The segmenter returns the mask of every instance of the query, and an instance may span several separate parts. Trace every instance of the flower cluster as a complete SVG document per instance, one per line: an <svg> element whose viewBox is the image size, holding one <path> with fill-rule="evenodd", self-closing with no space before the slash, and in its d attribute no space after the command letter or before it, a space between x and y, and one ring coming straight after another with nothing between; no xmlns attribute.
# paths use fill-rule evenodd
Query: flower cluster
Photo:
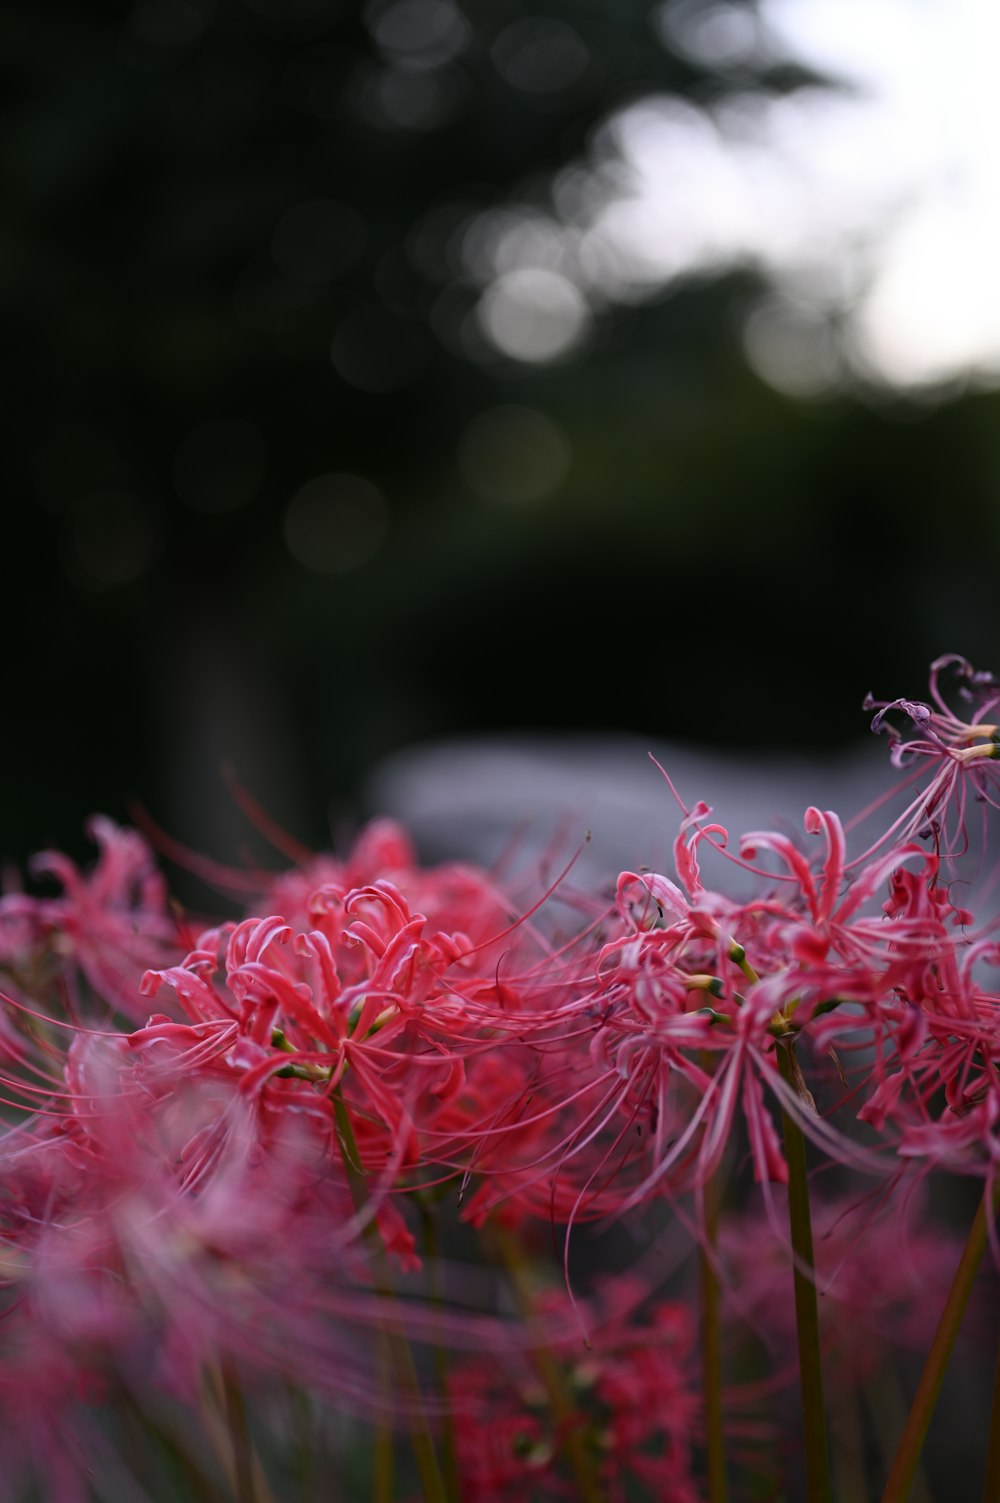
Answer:
<svg viewBox="0 0 1000 1503"><path fill-rule="evenodd" d="M888 1206L934 1170L982 1177L991 1207L1000 1149L1000 999L990 982L1000 959L996 925L955 900L970 799L993 806L1000 688L957 658L933 666L930 705L902 699L876 704L876 731L905 715L916 735L892 729L894 761L927 774L904 810L856 857L837 813L809 807L802 837L754 831L734 844L703 802L682 811L672 875L626 870L608 894L515 888L472 866L421 867L405 831L383 820L367 828L344 857L306 855L285 873L245 875L246 917L202 928L174 911L145 842L101 819L92 826L100 851L92 873L51 855L37 869L61 889L54 897L13 892L0 899L0 1089L9 1121L0 1143L0 1385L10 1497L39 1486L58 1503L83 1501L88 1467L113 1479L115 1495L143 1497L167 1485L136 1459L144 1433L193 1490L262 1499L264 1461L289 1476L286 1395L410 1431L424 1497L513 1497L718 1499L724 1458L720 1355L708 1293L700 1324L677 1301L625 1280L599 1283L594 1296L524 1300L537 1227L558 1227L568 1275L572 1231L586 1220L700 1244L703 1288L728 1295L733 1319L787 1347L773 1289L794 1274L804 1383L800 1283L813 1279L857 1309L880 1298L895 1337L925 1336L894 1273L898 1254L857 1259L836 1230L811 1245L803 1146L845 1183L857 1169L877 1174ZM923 1297L955 1253L931 1230L917 1227L903 1239ZM475 1314L440 1243L480 1248ZM747 1163L758 1191L744 1186L717 1230L722 1185ZM740 871L739 897L703 877L707 855ZM965 721L948 708L938 681L950 667L971 709ZM728 1436L740 1456L740 1405L729 1388ZM381 1438L376 1496L388 1498L386 1441ZM829 1326L819 1345L847 1371ZM518 1294L516 1315L502 1310L505 1281ZM791 1232L776 1231L787 1185ZM738 1203L761 1195L764 1219Z"/></svg>

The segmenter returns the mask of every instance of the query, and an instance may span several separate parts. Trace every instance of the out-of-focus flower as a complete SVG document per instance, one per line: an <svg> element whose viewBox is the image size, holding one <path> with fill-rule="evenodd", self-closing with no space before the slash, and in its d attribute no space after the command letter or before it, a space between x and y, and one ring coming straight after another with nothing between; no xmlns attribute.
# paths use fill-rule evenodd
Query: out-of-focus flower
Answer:
<svg viewBox="0 0 1000 1503"><path fill-rule="evenodd" d="M697 1392L693 1321L685 1306L662 1302L640 1312L635 1283L626 1278L606 1281L587 1316L588 1344L585 1349L577 1330L549 1342L545 1358L559 1363L561 1385L570 1398L571 1413L554 1416L543 1381L529 1351L514 1361L468 1361L457 1364L450 1381L463 1497L482 1499L484 1503L517 1503L527 1495L541 1499L578 1497L566 1459L566 1434L572 1429L587 1453L603 1497L612 1503L639 1496L681 1503L697 1503L700 1495L694 1476L694 1454L700 1431L700 1397ZM552 1293L539 1303L539 1313L551 1317L568 1313L566 1296Z"/></svg>
<svg viewBox="0 0 1000 1503"><path fill-rule="evenodd" d="M7 1093L31 1113L0 1140L0 1392L16 1393L5 1448L13 1479L34 1475L59 1503L82 1498L81 1469L101 1442L92 1402L108 1391L151 1413L173 1401L197 1430L206 1371L230 1371L256 1391L293 1382L354 1411L390 1410L404 1396L386 1391L375 1332L399 1321L421 1338L438 1340L448 1320L413 1303L400 1318L372 1269L366 1227L398 1267L417 1266L414 1238L394 1191L407 1168L420 1160L420 1130L446 1109L463 1085L461 1057L451 1048L503 994L489 940L510 925L506 907L486 875L450 868L416 878L442 922L459 913L480 938L433 927L377 869L389 857L402 881L412 854L401 833L382 826L339 869L331 862L302 904L301 929L275 915L206 931L186 959L148 972L142 991L176 999L174 1014L157 1012L129 1033L93 1029L8 998L3 1043ZM107 904L78 953L101 958L144 869L139 846L107 831L110 871L89 883L57 861L69 896L47 915L43 944L75 928L87 903ZM118 1002L125 971L94 965L92 985L107 1004ZM16 1381L28 1349L36 1353L32 1383ZM153 911L156 888L139 885L138 909ZM352 1174L368 1182L360 1206ZM345 1139L339 1106L353 1129Z"/></svg>
<svg viewBox="0 0 1000 1503"><path fill-rule="evenodd" d="M861 1386L884 1368L895 1351L925 1352L934 1334L943 1299L961 1255L962 1239L927 1215L924 1197L879 1196L874 1205L870 1193L859 1200L844 1196L831 1200L815 1196L813 1207L815 1271L822 1340L830 1381L844 1389ZM783 1364L787 1382L796 1379L795 1309L790 1297L792 1254L787 1241L767 1215L728 1215L720 1233L719 1254L723 1288L729 1291L733 1338L752 1330ZM773 1381L781 1368L772 1370Z"/></svg>
<svg viewBox="0 0 1000 1503"><path fill-rule="evenodd" d="M94 816L87 827L98 846L98 860L88 874L59 852L44 852L31 863L35 875L53 877L63 889L57 897L42 898L14 891L0 899L0 966L17 992L30 997L52 996L56 987L62 988L61 1005L72 1016L87 1017L110 1008L136 1021L146 1013L138 991L138 981L149 966L164 965L180 953L182 944L177 921L169 908L166 886L147 844L135 831L120 828L104 817ZM81 996L79 975L86 981L90 993Z"/></svg>

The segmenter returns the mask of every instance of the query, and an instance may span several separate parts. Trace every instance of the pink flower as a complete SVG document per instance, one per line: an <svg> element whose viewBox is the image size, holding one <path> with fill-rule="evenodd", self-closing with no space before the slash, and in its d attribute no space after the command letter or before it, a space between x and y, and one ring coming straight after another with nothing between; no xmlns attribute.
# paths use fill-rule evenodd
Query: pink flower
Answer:
<svg viewBox="0 0 1000 1503"><path fill-rule="evenodd" d="M661 874L622 873L592 971L566 971L564 990L553 980L547 1005L519 1012L495 1116L485 1120L467 1172L481 1180L471 1202L478 1218L507 1197L509 1216L546 1214L565 1225L638 1207L656 1194L701 1191L739 1131L745 1131L756 1179L781 1182L787 1174L776 1115L788 1110L825 1156L891 1174L902 1156L952 1164L976 1147L996 1155L1000 1099L995 1002L974 979L1000 947L965 928L971 916L955 907L940 875L940 858L899 840L861 863L849 861L841 822L832 811L807 810L805 833L823 840L814 857L785 835L762 831L743 838L739 863L761 877L761 895L736 901L703 885L697 851L704 839L724 849L727 837L701 804L684 819L674 852L679 883ZM827 1116L847 1097L883 1138L874 1148L834 1127ZM791 1086L778 1074L776 1050L794 1046L801 1070Z"/></svg>
<svg viewBox="0 0 1000 1503"><path fill-rule="evenodd" d="M291 1381L338 1408L366 1415L400 1397L383 1392L376 1334L391 1314L375 1287L358 1216L333 1136L329 1107L310 1082L292 1077L254 1094L243 1091L237 1025L224 1019L182 1025L161 1016L127 1037L78 1034L66 1060L64 1109L58 1116L29 1119L0 1143L0 1315L0 1439L10 1479L35 1475L45 1496L73 1503L87 1496L82 1477L99 1454L105 1423L95 1408L105 1397L111 1419L123 1394L151 1416L170 1411L177 1442L198 1454L207 1371L226 1370L263 1399L265 1416ZM394 1204L386 1200L374 1208L386 1247L402 1263L412 1259L413 1242ZM412 1305L405 1321L424 1341L448 1324ZM466 1316L471 1338L498 1345L497 1336Z"/></svg>
<svg viewBox="0 0 1000 1503"><path fill-rule="evenodd" d="M260 1099L266 1110L293 1091L332 1120L332 1094L343 1087L358 1112L357 1129L364 1163L400 1166L417 1158L416 1123L428 1109L432 1113L461 1085L461 1063L440 1039L463 1028L461 1000L442 979L470 946L465 936L429 933L425 915L412 913L401 892L383 880L341 896L325 887L314 897L312 929L296 935L280 916L254 918L201 935L198 946L181 965L146 973L143 994L155 996L164 985L175 991L181 1008L195 1025L215 1027L218 1067L235 1071L244 1097Z"/></svg>
<svg viewBox="0 0 1000 1503"><path fill-rule="evenodd" d="M951 653L936 660L929 671L931 704L905 699L878 701L868 694L864 707L878 709L871 726L874 731L886 730L890 738L893 765L912 771L908 783L921 781L921 790L878 840L875 849L891 838L903 839L930 834L943 849L952 854L967 842L966 821L970 796L985 806L997 807L996 791L1000 768L993 765L1000 754L1000 726L985 719L1000 703L1000 686L990 672L976 671L964 658ZM948 705L939 686L940 674L949 668L959 681L958 694L970 707L968 718L961 718ZM894 710L908 718L916 733L907 737L886 717Z"/></svg>
<svg viewBox="0 0 1000 1503"><path fill-rule="evenodd" d="M97 815L87 825L100 850L94 870L86 874L59 852L44 852L31 863L34 873L55 878L63 889L57 898L39 898L15 892L0 899L0 963L11 972L22 995L51 990L54 981L64 991L61 1000L76 1017L111 1008L135 1019L145 1013L138 992L138 981L147 967L166 964L181 948L177 921L169 908L165 884L146 843L134 831L122 829ZM89 992L80 993L78 971L88 984Z"/></svg>
<svg viewBox="0 0 1000 1503"><path fill-rule="evenodd" d="M588 1124L567 1137L558 1170L583 1186L600 1180L603 1166L619 1161L609 1143L617 1118L619 1143L630 1143L638 1173L614 1176L622 1207L636 1205L661 1188L675 1192L703 1185L718 1166L740 1116L745 1123L756 1179L782 1181L787 1174L772 1108L777 1105L793 1113L823 1151L854 1160L866 1155L820 1119L805 1086L794 1092L777 1073L775 1050L795 1042L801 1052L811 1041L822 1065L833 1042L849 1050L859 1043L891 1053L904 1022L898 996L941 955L941 931L951 909L931 902L927 913L879 907L875 896L915 859L925 866L924 881L932 883L935 873L918 846L897 845L849 875L842 828L835 814L806 811L806 832L824 836L820 870L786 835L749 834L741 844L741 864L749 867L765 851L778 859L781 870L764 880L762 896L738 902L703 887L697 859L698 844L709 837L724 847L727 833L704 822L708 811L700 805L684 821L675 849L676 867L687 892L664 876L623 873L618 882L618 933L603 946L586 1003L593 1022L591 1053L596 1088L608 1091L601 1151Z"/></svg>
<svg viewBox="0 0 1000 1503"><path fill-rule="evenodd" d="M884 1369L894 1349L925 1351L934 1335L942 1300L961 1255L962 1239L928 1217L923 1197L867 1193L859 1198L813 1196L814 1249L822 1338L829 1380L849 1391L864 1384ZM784 1381L795 1381L795 1317L791 1291L791 1251L786 1239L764 1214L727 1215L718 1234L722 1287L728 1291L734 1338L753 1330L773 1354L785 1360Z"/></svg>
<svg viewBox="0 0 1000 1503"><path fill-rule="evenodd" d="M700 1401L695 1388L694 1329L688 1310L676 1303L658 1303L640 1315L638 1292L630 1280L607 1281L586 1317L589 1345L584 1349L564 1295L552 1294L540 1302L539 1315L547 1320L549 1333L556 1333L561 1316L566 1335L549 1334L547 1354L560 1368L560 1381L574 1403L571 1416L555 1416L530 1350L515 1359L466 1361L456 1367L450 1379L462 1495L489 1503L518 1503L526 1494L543 1500L579 1496L566 1461L566 1429L575 1431L592 1462L601 1493L611 1503L624 1503L638 1483L646 1495L682 1503L696 1503L700 1495L693 1473L694 1448L700 1428Z"/></svg>

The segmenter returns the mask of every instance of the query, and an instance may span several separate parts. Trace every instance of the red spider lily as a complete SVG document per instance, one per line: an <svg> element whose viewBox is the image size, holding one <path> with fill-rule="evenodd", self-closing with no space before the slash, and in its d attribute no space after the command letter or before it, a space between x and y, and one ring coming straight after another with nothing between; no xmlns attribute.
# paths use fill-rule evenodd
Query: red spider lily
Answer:
<svg viewBox="0 0 1000 1503"><path fill-rule="evenodd" d="M994 936L995 923L977 929L970 911L955 908L940 877L940 860L927 854L920 870L894 872L882 930L893 942L883 948L886 996L877 1014L886 1027L867 1041L875 1054L859 1116L885 1136L894 1135L897 1153L928 1168L938 1165L995 1177L1000 1159L1000 996L985 984L989 970L1000 966L1000 946ZM834 1016L820 1021L817 1032L835 1037L839 1020ZM843 1048L858 1047L845 1040Z"/></svg>
<svg viewBox="0 0 1000 1503"><path fill-rule="evenodd" d="M510 1027L511 1016L537 1003L545 988L527 971L514 982L500 979L498 967L526 937L551 966L559 956L528 923L510 924L510 904L485 874L457 865L424 872L413 866L413 850L399 828L383 821L365 832L344 863L321 857L313 868L276 879L270 891L287 899L294 924L279 916L253 918L204 932L185 961L145 974L142 995L175 993L177 1016L157 1015L130 1038L130 1047L170 1062L181 1049L200 1071L236 1080L243 1097L271 1116L293 1107L321 1118L332 1135L334 1093L349 1105L363 1166L381 1172L380 1186L388 1188L403 1168L420 1161L419 1135L424 1134L449 1173L448 1145L464 1163L472 1130L498 1110L487 1054ZM7 1045L8 1087L28 1103L49 1097L59 1113L59 1052L15 1032ZM378 1186L372 1202L394 1245L407 1257L411 1241ZM430 914L445 924L459 919L469 929L439 929L379 872L385 864L418 895ZM485 1061L475 1088L466 1085L463 1051ZM30 1021L31 1010L21 1007L14 1016Z"/></svg>
<svg viewBox="0 0 1000 1503"><path fill-rule="evenodd" d="M328 1127L292 1104L277 1122L241 1099L237 1078L226 1079L205 1049L205 1030L169 1035L147 1029L145 1038L113 1039L81 1035L71 1047L65 1079L69 1097L63 1118L31 1120L5 1138L2 1149L0 1380L4 1456L14 1470L36 1471L48 1497L86 1497L82 1473L100 1430L94 1405L104 1397L113 1404L126 1393L152 1413L172 1400L187 1407L190 1425L202 1406L201 1380L206 1366L227 1362L246 1374L285 1376L291 1351L312 1382L347 1399L378 1390L374 1372L364 1370L363 1345L353 1354L343 1324L354 1299L360 1313L368 1279L345 1180L331 1171ZM31 1383L24 1377L25 1353L30 1353Z"/></svg>
<svg viewBox="0 0 1000 1503"><path fill-rule="evenodd" d="M80 1472L102 1443L96 1405L124 1399L153 1416L166 1408L195 1452L206 1371L229 1371L252 1393L278 1395L289 1380L355 1414L391 1410L406 1397L384 1391L375 1334L390 1320L417 1338L509 1349L524 1337L464 1311L460 1322L435 1309L408 1303L403 1317L387 1305L373 1278L357 1212L337 1147L329 1103L310 1080L291 1075L248 1093L239 1024L221 1017L184 1025L159 1016L127 1037L78 1032L68 1051L57 1113L27 1119L0 1144L0 1392L0 1436L9 1478L36 1473L48 1496L71 1503L85 1496ZM413 1242L393 1202L376 1199L370 1209L386 1249L403 1263L412 1258ZM32 1380L16 1381L30 1352Z"/></svg>
<svg viewBox="0 0 1000 1503"><path fill-rule="evenodd" d="M836 1385L848 1391L862 1386L883 1369L893 1349L926 1350L935 1330L942 1291L949 1285L961 1251L961 1237L928 1217L923 1199L912 1194L872 1197L870 1193L859 1199L813 1197L814 1247L822 1340L829 1374ZM752 1213L727 1217L719 1236L719 1270L735 1318L760 1337L772 1354L788 1361L783 1370L771 1368L771 1382L795 1380L795 1313L788 1291L792 1251L770 1215Z"/></svg>
<svg viewBox="0 0 1000 1503"><path fill-rule="evenodd" d="M930 704L902 698L881 702L868 695L863 708L878 710L871 724L874 731L886 730L890 738L893 765L911 771L910 781L920 781L919 793L876 842L876 848L889 840L931 835L948 854L962 850L967 843L966 822L970 797L985 806L998 807L996 793L1000 775L1000 767L993 765L1000 756L1000 725L987 720L1000 703L1000 685L991 673L974 670L964 658L951 653L936 660L930 668ZM945 669L950 669L959 681L957 693L971 708L967 719L956 714L945 700L938 680ZM885 717L897 710L909 720L916 733L907 736Z"/></svg>
<svg viewBox="0 0 1000 1503"><path fill-rule="evenodd" d="M924 994L928 976L946 971L964 937L953 926L962 919L938 884L938 861L913 844L896 844L858 868L847 863L843 830L835 814L807 810L806 832L823 836L824 850L818 868L788 837L764 832L745 837L740 860L745 867L768 851L783 867L760 897L738 902L703 887L696 852L703 839L725 846L725 831L704 823L707 810L701 805L685 819L675 850L680 886L663 876L624 872L618 882L616 933L601 946L594 977L564 1005L566 1036L590 1019L590 1067L574 1069L556 1053L554 1070L533 1085L528 1124L545 1123L543 1151L518 1123L509 1136L507 1184L522 1203L529 1188L540 1205L549 1187L551 1205L569 1220L639 1205L653 1193L702 1187L715 1172L742 1117L757 1180L784 1180L784 1158L767 1097L794 1116L826 1153L875 1168L880 1161L819 1118L804 1082L794 1090L779 1077L775 1048L808 1044L822 1066L833 1044L862 1061L859 1089L870 1098L868 1116L873 1119L892 1070L913 1053L913 998Z"/></svg>
<svg viewBox="0 0 1000 1503"><path fill-rule="evenodd" d="M269 1100L275 1091L287 1091L288 1078L305 1084L313 1100L330 1113L333 1094L342 1087L358 1113L357 1129L364 1162L399 1165L417 1160L416 1124L427 1110L433 1111L462 1085L461 1061L444 1041L467 1028L460 991L442 979L454 969L461 980L461 958L471 946L466 936L427 932L427 922L389 882L381 881L338 897L325 887L312 905L317 927L296 936L281 917L254 919L206 933L182 965L146 974L142 990L152 996L165 984L176 992L182 1009L195 1024L219 1024L219 1054L241 1072L242 1094Z"/></svg>
<svg viewBox="0 0 1000 1503"><path fill-rule="evenodd" d="M601 1496L695 1498L690 1459L701 1416L690 1390L691 1331L675 1306L650 1307L643 1335L636 1292L609 1286L584 1319L593 1343L585 1352L563 1296L512 1335L501 1324L407 1298L398 1314L388 1290L401 1271L414 1297L423 1289L414 1230L450 1185L471 1228L546 1218L567 1229L693 1192L696 1216L679 1206L678 1226L709 1230L707 1186L735 1145L765 1188L789 1178L778 1118L795 1147L800 1127L825 1157L899 1176L901 1164L996 1176L1000 1153L1000 1003L989 974L1000 962L997 927L956 906L942 872L953 870L968 796L992 803L1000 688L958 659L934 665L930 706L897 700L879 710L909 715L918 736L895 736L894 758L929 773L927 785L883 836L853 860L838 816L810 807L803 840L764 830L741 840L739 898L705 885L698 862L705 842L726 856L728 836L703 803L686 812L674 849L674 875L623 871L612 899L560 891L561 907L519 899L470 866L421 870L404 831L379 822L342 859L297 852L293 871L246 876L251 913L192 937L185 957L142 842L102 824L98 868L88 877L60 857L45 859L64 889L56 899L9 897L0 904L0 956L17 980L0 1015L0 1099L22 1115L0 1141L0 1399L0 1437L15 1490L30 1478L59 1503L82 1501L79 1460L103 1455L103 1481L117 1487L113 1445L94 1415L125 1392L152 1414L204 1412L206 1372L234 1375L264 1407L289 1380L354 1412L419 1413L415 1376L389 1395L374 1332L478 1351L451 1383L464 1492L485 1499L577 1496L575 1466L594 1471ZM901 1254L869 1228L881 1273L866 1276L846 1217L815 1240L818 1283L853 1312L876 1310L876 1335L908 1329L917 1301L893 1273ZM787 1284L789 1250L742 1221L740 1250L753 1264L728 1276L745 1308L762 1306L773 1268ZM951 665L975 704L968 722L949 711L936 680ZM143 1021L126 1032L83 1026L94 1003ZM901 1243L908 1266L942 1271L915 1231ZM868 1127L861 1142L828 1119L848 1101ZM724 1229L718 1255L707 1236L702 1268L727 1274L731 1249ZM813 1262L790 1195L797 1275ZM804 1157L789 1153L794 1192L807 1197ZM844 1381L867 1372L853 1348L843 1358ZM706 1389L721 1393L706 1341ZM715 1464L723 1448L718 1425L706 1445ZM63 990L53 1008L38 1000L54 984ZM790 1299L766 1323L779 1334ZM16 1380L33 1353L31 1382Z"/></svg>
<svg viewBox="0 0 1000 1503"><path fill-rule="evenodd" d="M569 1412L554 1414L546 1385L528 1353L506 1363L480 1360L460 1363L450 1378L462 1495L493 1503L514 1503L528 1494L539 1499L575 1498L580 1494L566 1463L567 1435L572 1432L591 1459L601 1497L615 1503L638 1496L695 1503L701 1495L693 1473L693 1456L700 1418L700 1399L695 1389L694 1326L687 1309L676 1303L659 1303L639 1317L637 1292L628 1279L607 1282L587 1316L589 1343L584 1350L577 1335L549 1340L545 1360L559 1364L559 1386L569 1397ZM539 1302L540 1312L552 1316L566 1307L566 1296L552 1294Z"/></svg>
<svg viewBox="0 0 1000 1503"><path fill-rule="evenodd" d="M37 994L39 987L49 988L55 979L61 984L71 1015L85 1016L97 1007L119 1010L134 1020L144 1014L136 983L150 965L163 965L179 954L182 944L176 919L169 908L165 884L146 843L133 831L122 829L99 815L87 827L100 851L93 870L86 874L61 853L47 852L34 859L33 872L57 879L63 890L56 898L41 898L14 892L0 899L0 965L9 972L22 993ZM88 984L90 996L81 996L76 973L80 972Z"/></svg>
<svg viewBox="0 0 1000 1503"><path fill-rule="evenodd" d="M364 828L344 859L321 855L306 861L261 886L254 900L256 912L280 912L297 933L313 928L322 914L327 933L348 893L386 881L405 894L411 909L424 914L431 929L465 933L476 946L504 929L518 913L510 894L500 888L485 872L465 864L451 863L429 869L421 867L408 833L393 820L379 819Z"/></svg>
<svg viewBox="0 0 1000 1503"><path fill-rule="evenodd" d="M499 1148L514 1126L522 1144L538 1144L547 1119L522 1106L535 1078L550 1083L560 1036L568 1030L566 1002L587 964L584 939L576 936L566 945L545 938L528 918L510 920L510 905L485 874L453 865L425 872L408 866L413 854L398 828L382 823L366 834L345 864L324 859L308 870L277 879L269 893L287 900L293 923L276 914L205 932L182 964L146 974L143 991L154 996L165 984L175 991L181 1012L195 1024L218 1024L219 1053L243 1070L241 1090L269 1102L276 1082L299 1079L332 1116L335 1095L349 1108L362 1167L372 1172L378 1204L403 1174L424 1164L426 1179L473 1168L484 1185L495 1175L493 1186L467 1203L473 1219L510 1187ZM385 859L405 890L374 872ZM515 1179L531 1189L523 1158ZM352 876L366 878L360 887L347 885ZM464 928L437 928L458 920ZM308 878L323 880L309 892Z"/></svg>
<svg viewBox="0 0 1000 1503"><path fill-rule="evenodd" d="M959 994L938 990L924 998L895 1055L882 1063L879 1085L858 1115L881 1131L896 1134L898 1155L929 1168L944 1167L957 1172L979 1174L994 1183L1000 1173L1000 996L980 989L967 978ZM956 1004L969 1009L970 1016L949 1015L946 1009Z"/></svg>

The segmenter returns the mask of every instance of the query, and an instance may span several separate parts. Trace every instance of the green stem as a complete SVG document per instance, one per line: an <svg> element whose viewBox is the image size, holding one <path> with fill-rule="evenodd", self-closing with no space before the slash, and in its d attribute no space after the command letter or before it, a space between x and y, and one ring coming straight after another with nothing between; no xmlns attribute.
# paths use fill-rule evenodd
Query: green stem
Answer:
<svg viewBox="0 0 1000 1503"><path fill-rule="evenodd" d="M234 1369L225 1361L208 1363L203 1372L201 1418L205 1436L225 1475L235 1503L272 1503L271 1494L259 1459L254 1450L245 1404Z"/></svg>
<svg viewBox="0 0 1000 1503"><path fill-rule="evenodd" d="M794 1292L803 1415L806 1470L806 1491L808 1503L830 1503L830 1482L813 1247L804 1135L797 1121L788 1111L782 1110L784 1144L789 1173L788 1195L791 1242L794 1255ZM793 1090L797 1089L801 1076L793 1054L793 1044L778 1042L777 1059L782 1080Z"/></svg>
<svg viewBox="0 0 1000 1503"><path fill-rule="evenodd" d="M185 1496L200 1503L224 1503L224 1494L204 1469L187 1445L160 1422L151 1408L141 1408L128 1383L121 1380L114 1388L114 1403L125 1416L130 1429L137 1439L136 1454L148 1462L150 1458L150 1439L156 1442L173 1472L179 1473Z"/></svg>
<svg viewBox="0 0 1000 1503"><path fill-rule="evenodd" d="M991 1192L987 1190L978 1208L931 1347L924 1368L882 1498L882 1503L903 1503L909 1496L912 1481L962 1319L987 1241L988 1231L987 1200Z"/></svg>
<svg viewBox="0 0 1000 1503"><path fill-rule="evenodd" d="M385 1398L386 1412L379 1415L375 1427L372 1473L372 1503L392 1503L394 1495L395 1465L394 1440L389 1408L391 1402L393 1378L393 1359L388 1339L385 1331L380 1331L377 1346L377 1359L380 1391Z"/></svg>
<svg viewBox="0 0 1000 1503"><path fill-rule="evenodd" d="M226 1425L230 1438L234 1497L237 1503L259 1503L254 1477L254 1456L250 1441L246 1410L242 1394L232 1371L225 1367L222 1374L222 1384Z"/></svg>
<svg viewBox="0 0 1000 1503"><path fill-rule="evenodd" d="M604 1503L605 1496L586 1446L585 1438L576 1422L577 1410L561 1366L548 1350L540 1345L533 1348L534 1364L545 1389L551 1411L560 1434L560 1445L575 1480L578 1496L582 1503ZM502 1259L519 1310L529 1330L534 1321L534 1298L517 1246L503 1228L494 1226L493 1239Z"/></svg>
<svg viewBox="0 0 1000 1503"><path fill-rule="evenodd" d="M706 1186L704 1240L699 1252L703 1382L705 1408L708 1503L727 1503L728 1489L722 1399L722 1359L719 1288L715 1265L720 1190L718 1173Z"/></svg>
<svg viewBox="0 0 1000 1503"><path fill-rule="evenodd" d="M427 1204L426 1200L417 1197L423 1229L423 1239L431 1301L436 1311L443 1311L444 1299L441 1278L441 1246L435 1209ZM460 1493L454 1426L450 1406L446 1405L440 1442L442 1471L449 1496L458 1500ZM443 1399L447 1399L448 1359L443 1341L438 1333L434 1346L434 1361L439 1390Z"/></svg>
<svg viewBox="0 0 1000 1503"><path fill-rule="evenodd" d="M393 1376L396 1365L388 1331L383 1329L378 1332L376 1351L380 1391L385 1403L385 1412L378 1415L375 1425L372 1483L372 1503L392 1503L394 1492L394 1440L389 1412L392 1401ZM361 1166L350 1116L338 1089L333 1097L339 1151L355 1209L360 1214L366 1208L368 1201L367 1181ZM365 1221L362 1234L367 1244L375 1287L380 1296L389 1300L393 1298L381 1237L375 1219Z"/></svg>
<svg viewBox="0 0 1000 1503"><path fill-rule="evenodd" d="M410 1438L422 1484L425 1503L450 1503L450 1496L445 1488L432 1436L420 1403L419 1382L411 1350L405 1336L393 1320L387 1320L385 1329L393 1366L405 1400L410 1418ZM336 1131L342 1162L355 1207L359 1213L366 1209L369 1203L367 1178L362 1168L348 1109L338 1088L333 1094ZM394 1293L386 1262L384 1247L376 1221L372 1217L365 1222L363 1234L368 1244L374 1288L390 1309L394 1301Z"/></svg>
<svg viewBox="0 0 1000 1503"><path fill-rule="evenodd" d="M993 1393L985 1484L983 1496L984 1503L996 1503L1000 1498L1000 1344L998 1344Z"/></svg>
<svg viewBox="0 0 1000 1503"><path fill-rule="evenodd" d="M891 1468L899 1438L902 1434L906 1423L907 1407L901 1382L891 1362L887 1358L863 1389L863 1398L870 1429L876 1441L882 1473L887 1473ZM918 1463L910 1490L910 1503L933 1503L922 1464Z"/></svg>
<svg viewBox="0 0 1000 1503"><path fill-rule="evenodd" d="M833 1386L831 1434L834 1454L834 1474L836 1478L838 1503L868 1503L869 1494L865 1464L863 1424L857 1389L848 1375L842 1372Z"/></svg>

